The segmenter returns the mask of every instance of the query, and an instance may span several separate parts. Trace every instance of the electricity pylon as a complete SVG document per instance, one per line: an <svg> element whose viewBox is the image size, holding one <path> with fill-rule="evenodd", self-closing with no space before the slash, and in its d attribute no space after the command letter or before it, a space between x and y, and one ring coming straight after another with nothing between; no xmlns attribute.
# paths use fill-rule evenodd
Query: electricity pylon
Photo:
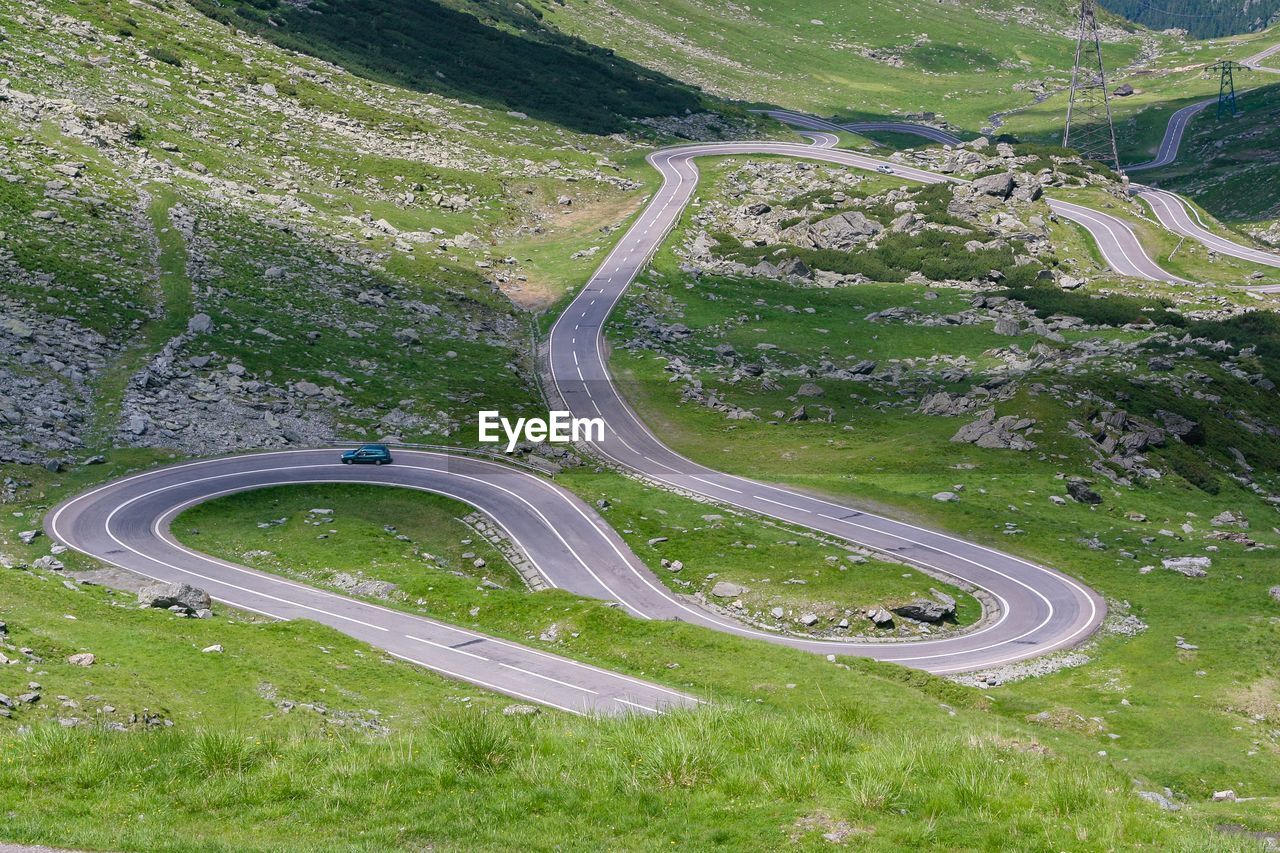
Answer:
<svg viewBox="0 0 1280 853"><path fill-rule="evenodd" d="M1062 146L1074 148L1087 158L1107 163L1119 171L1119 161L1110 107L1097 22L1095 0L1081 0L1079 26L1066 123Z"/></svg>
<svg viewBox="0 0 1280 853"><path fill-rule="evenodd" d="M1223 60L1211 66L1209 70L1219 72L1220 78L1220 85L1217 109L1217 118L1221 119L1224 113L1231 117L1236 117L1236 95L1233 77L1233 70L1242 70L1247 68L1231 60Z"/></svg>

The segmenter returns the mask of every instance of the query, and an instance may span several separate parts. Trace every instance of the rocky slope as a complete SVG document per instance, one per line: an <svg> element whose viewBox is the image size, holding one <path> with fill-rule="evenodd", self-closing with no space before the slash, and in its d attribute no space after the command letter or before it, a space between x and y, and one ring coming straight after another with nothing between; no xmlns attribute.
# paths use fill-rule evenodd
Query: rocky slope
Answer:
<svg viewBox="0 0 1280 853"><path fill-rule="evenodd" d="M505 294L519 292L528 276L506 245L540 238L554 223L588 213L595 203L625 215L620 204L639 189L638 170L620 165L639 145L623 137L588 136L503 111L377 84L214 22L186 5L2 0L0 12L0 261L4 321L0 328L0 461L66 463L113 443L158 446L192 454L353 438L448 439L481 399L517 410L538 405L526 357L528 328Z"/></svg>

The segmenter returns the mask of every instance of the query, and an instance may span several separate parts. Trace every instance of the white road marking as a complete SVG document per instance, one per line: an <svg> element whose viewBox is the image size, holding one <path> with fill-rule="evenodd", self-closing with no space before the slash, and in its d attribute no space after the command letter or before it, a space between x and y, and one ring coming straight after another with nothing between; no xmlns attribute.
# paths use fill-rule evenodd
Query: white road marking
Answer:
<svg viewBox="0 0 1280 853"><path fill-rule="evenodd" d="M995 596L1002 604L1000 617L993 625L963 636L964 647L957 651L944 651L955 645L955 640L935 640L911 645L911 651L932 650L914 657L895 657L891 652L886 657L900 661L924 661L933 662L958 655L976 655L998 648L1013 649L1012 653L995 661L1000 662L1021 659L1069 644L1082 633L1089 630L1097 622L1098 608L1093 595L1082 586L1071 579L1025 560L949 536L865 513L858 513L837 504L808 496L801 496L791 491L753 482L740 477L718 474L717 476L736 480L741 483L751 483L753 489L760 490L783 497L801 498L823 504L848 515L844 517L819 513L753 492L754 499L784 507L797 512L811 514L844 527L864 530L878 538L877 541L899 541L916 546L929 552L948 556L960 563L966 563L992 575L1004 578L1026 589L1043 601L1045 610L1045 618L1013 639L999 638L987 645L974 647L972 643L974 638L992 631L1009 617L1008 604L999 595ZM650 162L663 171L665 179L662 189L654 196L646 213L641 216L600 266L601 271L607 268L612 259L623 258L628 264L639 259L635 266L628 266L627 273L622 275L623 265L614 262L613 271L618 277L598 272L591 282L601 285L597 292L607 295L606 304L602 308L606 316L617 302L625 289L648 258L665 237L666 231L678 221L680 212L692 195L697 177L697 171L692 162L693 155L702 154L727 153L778 153L823 160L863 168L873 168L881 162L873 158L818 147L829 141L829 137L823 134L812 134L820 145L802 146L789 143L734 143L701 145L659 152L650 155ZM971 557L937 546L938 542L953 542L963 546L971 553L977 552L996 556L1027 571L1049 577L1071 589L1082 610L1074 619L1072 631L1066 637L1050 638L1050 642L1039 644L1029 644L1026 650L1015 648L1013 644L1039 630L1053 621L1057 614L1052 602L1033 586L986 563L977 561ZM758 636L776 640L777 636L747 629L738 623L734 623L714 617L705 611L688 607L663 586L654 584L647 572L641 571L629 556L622 551L616 536L594 518L590 516L563 492L548 486L551 494L568 504L586 524L592 527L630 572L644 586L681 610L695 617L695 621L705 624L709 623L746 636ZM1140 265L1150 261L1140 249L1135 261L1128 252L1137 241L1119 238L1115 229L1120 228L1125 235L1132 236L1126 225L1097 212L1071 205L1071 213L1079 215L1095 234L1105 233L1112 242L1104 247L1104 251L1119 251L1119 257L1108 257L1108 262L1118 266L1122 272L1132 271L1144 277L1153 277L1144 271ZM669 451L669 457L688 467L683 472L649 456L642 457L656 466L680 475L682 481L666 481L660 474L655 477L661 481L683 486L689 481L698 482L719 492L742 494L737 489L686 472L694 470L707 470ZM873 650L883 653L894 644L868 644L863 646L841 643L818 641L798 644L806 648L856 653L861 650ZM560 536L560 541L589 574L611 595L630 610L643 616L627 598L619 595L591 570L582 557ZM1198 212L1191 208L1180 208L1167 198L1158 198L1162 210L1184 227L1193 227L1186 211L1198 218ZM657 442L622 399L614 394L611 398L610 409L618 409L637 426L641 433ZM498 489L520 499L516 493L497 485L490 479L465 475L456 471L425 468L436 473L465 477L486 487ZM916 170L895 167L900 175L917 180L936 182L949 179ZM56 510L50 520L50 528L55 537L62 538L59 528L59 522L65 510L88 496L81 496ZM613 389L604 360L600 336L597 330L594 346L597 360L605 378L606 387ZM500 663L505 667L537 677L557 681L549 676L528 672L522 668L496 661L458 649L450 649L489 662ZM612 424L608 424L610 439L606 444L615 440L633 454L639 456ZM337 619L345 619L380 630L387 629L318 608L309 608L316 612L323 613ZM557 533L549 521L530 501L524 500L525 504L536 514L552 533ZM930 666L926 667L938 672L957 671L973 664L964 665ZM555 335L565 317L563 314L561 320L554 323L548 340L554 356L555 350ZM660 233L652 239L638 240L634 236L641 233L648 235L655 225L660 226ZM598 297L587 296L584 290L573 302L586 298L588 307L594 307ZM493 463L467 460L472 463L501 468L507 474L512 473L513 469ZM932 566L916 557L913 561L918 565L938 571L945 571L940 566ZM299 587L313 593L330 596L350 604L353 600L327 593L320 593L305 587ZM578 369L579 379L585 381L579 365L579 355L575 348L573 352L575 365ZM620 699L615 700L654 712L658 709ZM517 475L548 484L528 472L516 471ZM898 532L914 530L929 543ZM439 668L396 654L396 656L442 672ZM964 578L968 571L957 573L954 567L948 567L945 572ZM112 539L135 554L141 553L124 544L111 532ZM116 486L147 474L131 476L110 486ZM231 589L238 588L234 585L215 579L216 583ZM692 698L672 691L667 691L687 702ZM277 599L291 606L308 607L285 599ZM826 528L795 522L802 526L809 526L824 532L831 532ZM470 682L488 686L469 677L454 675ZM170 565L146 555L141 555L160 565ZM272 597L252 590L244 590L267 599ZM532 651L515 644L504 644L526 652ZM611 456L607 446L601 446L600 451L606 456ZM377 607L366 602L353 602L364 607ZM985 666L993 663L989 657L980 662ZM592 398L591 405L600 414L600 408ZM175 471L189 466L176 466L164 471ZM547 703L575 713L581 713L570 708ZM559 377L553 374L553 379L559 388ZM591 399L591 391L584 385L587 396ZM535 701L546 701L540 698L525 697ZM489 638L484 638L489 642L504 642ZM849 537L853 541L860 541L866 537L857 538ZM583 310L580 316L586 317L589 311ZM88 495L97 494L102 489L96 489ZM517 696L513 691L496 688ZM234 567L238 570L253 573L250 570ZM814 122L813 126L822 126L822 122ZM429 454L421 454L425 458L434 458ZM655 689L654 685L646 685L646 689ZM565 685L577 689L585 689L574 685ZM171 567L180 572L186 571L178 567ZM153 527L152 534L161 535ZM216 561L209 560L212 564L222 566ZM125 504L112 511L117 513ZM188 465L198 465L203 463L188 463ZM442 462L446 457L437 456ZM319 466L294 466L299 467L323 467ZM584 355L590 355L590 351L584 351ZM1223 239L1211 234L1214 239ZM574 330L582 327L575 324ZM445 626L450 630L461 630ZM576 335L572 341L576 345ZM430 624L430 620L422 620Z"/></svg>
<svg viewBox="0 0 1280 853"><path fill-rule="evenodd" d="M812 512L810 510L788 504L758 495L752 495L753 498L772 504L796 511L808 514Z"/></svg>

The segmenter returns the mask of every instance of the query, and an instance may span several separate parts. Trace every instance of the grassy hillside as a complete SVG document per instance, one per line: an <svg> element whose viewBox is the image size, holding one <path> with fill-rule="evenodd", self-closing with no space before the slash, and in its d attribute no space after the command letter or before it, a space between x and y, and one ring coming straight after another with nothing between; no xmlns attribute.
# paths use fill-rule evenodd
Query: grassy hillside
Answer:
<svg viewBox="0 0 1280 853"><path fill-rule="evenodd" d="M915 212L959 230L901 235L866 253L804 253L805 260L893 281L824 288L726 275L691 276L665 251L610 331L615 344L631 342L630 316L688 323L687 370L763 419L736 421L680 397L663 348L618 348L614 361L665 438L711 464L840 494L1053 563L1096 584L1117 616L1081 659L1072 655L959 683L849 658L834 661L674 623L635 621L607 603L523 590L501 552L479 542L457 503L361 488L256 492L196 508L177 525L186 541L227 557L689 690L711 701L706 709L659 719L587 720L517 707L508 699L424 672L312 623L273 623L220 607L208 621L137 608L133 596L104 589L95 562L20 539L55 502L115 476L192 455L382 437L464 443L481 404L517 416L543 409L531 357L532 309L553 305L586 278L656 182L642 158L659 132L613 133L728 97L866 116L932 110L969 129L1065 78L1067 4L1028 15L1009 2L974 10L916 0L893 6L671 3L251 3L0 0L0 695L0 840L104 849L367 849L808 848L1251 849L1256 841L1215 827L1275 831L1276 735L1274 492L1277 344L1272 314L1235 315L1245 298L1218 284L1188 293L1102 276L1079 232L1028 206L1024 222L950 222L949 199L908 189L867 209L880 218ZM805 608L833 618L937 584L899 564L570 461L557 479L595 505L672 589L696 594L717 576L752 582L752 615L786 631ZM998 394L1000 410L1036 418L1033 454L951 443L957 419L914 411L921 389ZM1153 475L1120 483L1099 448L1115 432L1094 424L1118 400L1139 420L1176 408L1200 426L1150 452ZM770 181L767 200L806 222L834 206L896 191L896 177L843 183L815 168L803 200ZM832 382L791 421L806 374L852 356L880 361L889 380ZM729 379L712 346L728 339L741 353L770 352L781 386ZM1025 304L1016 339L967 302L979 288ZM707 168L713 180L683 228L728 205L729 169ZM1164 245L1194 275L1238 277L1248 269ZM1212 557L1205 579L1145 567L1173 554ZM918 283L916 268L988 278L973 290ZM867 313L896 307L973 322L868 320ZM1103 502L1095 507L1063 498L1067 476L1087 477ZM1141 39L1113 31L1107 47L1114 66L1135 58ZM1082 318L1058 340L1027 331L1058 313ZM1044 286L1040 272L1090 278L1073 294ZM958 625L972 624L978 604L960 592ZM758 246L739 245L739 262L766 260ZM54 555L71 571L30 568ZM657 126L692 133L699 118ZM1249 801L1211 802L1226 787Z"/></svg>
<svg viewBox="0 0 1280 853"><path fill-rule="evenodd" d="M457 8L430 0L326 0L302 4L273 0L196 0L196 6L219 20L252 31L284 47L310 53L387 83L514 110L582 131L606 134L626 128L629 119L678 114L701 107L699 94L686 85L543 25L540 18L520 3L464 2Z"/></svg>
<svg viewBox="0 0 1280 853"><path fill-rule="evenodd" d="M977 130L986 124L990 114L1020 103L1029 103L1040 86L1052 87L1069 76L1074 44L1067 36L1072 10L1068 3L1036 4L1029 14L1026 6L1005 2L970 5L911 0L888 5L853 4L828 0L801 4L772 0L744 5L682 0L657 4L637 0L540 0L534 6L559 28L615 50L621 55L729 98L772 103L823 114L896 115L930 110L962 129ZM1140 40L1115 27L1108 33L1107 58L1113 68L1129 63L1138 55Z"/></svg>
<svg viewBox="0 0 1280 853"><path fill-rule="evenodd" d="M535 308L557 297L633 210L648 172L638 146L625 139L584 134L481 106L382 85L219 25L185 5L161 7L120 2L30 4L11 0L0 15L6 86L0 88L0 267L7 283L0 300L17 325L0 338L0 398L23 414L0 425L0 460L32 462L84 458L119 441L204 453L239 446L272 446L387 435L450 441L482 400L516 411L538 405L527 345L529 326L512 301Z"/></svg>
<svg viewBox="0 0 1280 853"><path fill-rule="evenodd" d="M1237 785L1259 792L1259 805L1199 806L1235 815L1256 829L1274 830L1275 740L1272 723L1280 707L1271 655L1278 605L1268 590L1280 582L1275 561L1280 443L1277 439L1277 314L1235 310L1256 301L1212 287L1189 291L1100 277L1078 292L1040 285L1023 288L927 283L836 285L727 276L713 270L692 277L683 247L721 214L764 200L785 216L789 195L812 200L805 184L787 191L775 172L766 195L749 188L762 167L739 158L704 167L703 202L610 322L614 368L643 417L676 449L706 464L904 513L1048 563L1080 577L1149 627L1136 638L1105 640L1088 653L1090 664L987 690L1000 708L1030 714L1054 697L1100 738L1098 756L1132 775L1179 790ZM1121 472L1124 444L1101 450L1111 432L1104 419L1118 412L1130 428L1177 413L1203 428L1146 448L1140 472ZM1033 420L1030 449L983 449L952 438L984 408ZM994 322L1005 305L999 296L1021 300L1033 325L1014 336ZM1210 557L1208 578L1191 579L1163 567L1163 560L1186 555ZM693 333L672 344L647 334L641 318L683 323ZM1072 479L1090 483L1099 500L1090 504L1066 496ZM972 409L946 412L932 395L983 400ZM878 212L834 178L859 211ZM974 314L975 289L998 300ZM1072 248L1064 239L1057 263L1071 269ZM797 399L802 382L816 383L822 394ZM1080 317L1037 333L1033 324ZM759 416L725 418L724 407ZM784 262L772 243L764 251L778 263ZM735 350L730 360L714 348L727 344ZM799 402L808 417L789 417Z"/></svg>
<svg viewBox="0 0 1280 853"><path fill-rule="evenodd" d="M242 560L241 547L272 548L272 558L310 573L343 565L317 553L305 512L318 496L336 504L332 527L369 547L373 563L346 552L335 557L363 567L367 578L406 568L396 551L409 547L436 557L402 579L435 615L695 692L713 703L697 712L652 719L591 720L548 711L530 715L509 700L425 673L325 628L303 622L271 623L217 606L213 619L195 620L133 607L133 598L38 570L6 569L1 653L21 663L0 668L0 692L15 700L0 724L0 791L7 803L4 840L112 850L273 849L591 849L598 838L627 849L666 846L768 850L789 843L818 849L838 838L876 851L912 846L1091 850L1099 846L1223 849L1204 819L1164 813L1134 795L1131 770L1093 755L1108 740L1074 722L1061 695L1035 705L1049 716L1028 722L1024 707L1003 708L972 689L905 670L851 659L836 661L670 622L641 622L613 608L558 592L480 589L462 553L471 534L454 519L465 509L439 498L396 494L374 514L334 499L355 498L317 488L233 497L225 513L210 504L178 523L188 541ZM0 550L19 565L44 549L18 545L12 536L45 505L121 468L65 475L36 471L0 521ZM594 475L583 478L630 520L680 524L707 512L703 505ZM735 534L761 546L755 566L812 548L788 546L781 531L760 540L749 525ZM97 656L87 669L65 660L84 651ZM256 523L284 516L290 520L264 533ZM91 567L90 561L67 554L71 570ZM391 591L393 606L423 607ZM381 528L386 523L411 540L407 545Z"/></svg>
<svg viewBox="0 0 1280 853"><path fill-rule="evenodd" d="M1280 197L1267 189L1275 187L1280 179L1280 159L1277 155L1280 133L1276 126L1276 115L1280 107L1280 85L1261 75L1241 74L1238 86L1250 89L1238 98L1238 116L1219 118L1213 105L1194 120L1185 133L1182 147L1183 155L1175 163L1143 176L1154 184L1189 196L1224 220L1239 224L1267 222L1280 218Z"/></svg>

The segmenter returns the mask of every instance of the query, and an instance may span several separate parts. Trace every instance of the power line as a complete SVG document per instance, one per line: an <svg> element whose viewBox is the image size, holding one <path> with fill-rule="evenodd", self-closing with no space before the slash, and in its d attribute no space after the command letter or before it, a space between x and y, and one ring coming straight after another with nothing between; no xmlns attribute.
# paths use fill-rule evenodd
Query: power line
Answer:
<svg viewBox="0 0 1280 853"><path fill-rule="evenodd" d="M1233 70L1246 70L1246 67L1232 60L1223 60L1211 66L1207 70L1220 72L1220 85L1217 109L1217 118L1221 119L1224 113L1234 118L1237 112L1236 97L1233 76Z"/></svg>
<svg viewBox="0 0 1280 853"><path fill-rule="evenodd" d="M1083 157L1107 163L1120 172L1119 161L1107 89L1095 0L1080 0L1079 27L1062 147L1075 148Z"/></svg>

